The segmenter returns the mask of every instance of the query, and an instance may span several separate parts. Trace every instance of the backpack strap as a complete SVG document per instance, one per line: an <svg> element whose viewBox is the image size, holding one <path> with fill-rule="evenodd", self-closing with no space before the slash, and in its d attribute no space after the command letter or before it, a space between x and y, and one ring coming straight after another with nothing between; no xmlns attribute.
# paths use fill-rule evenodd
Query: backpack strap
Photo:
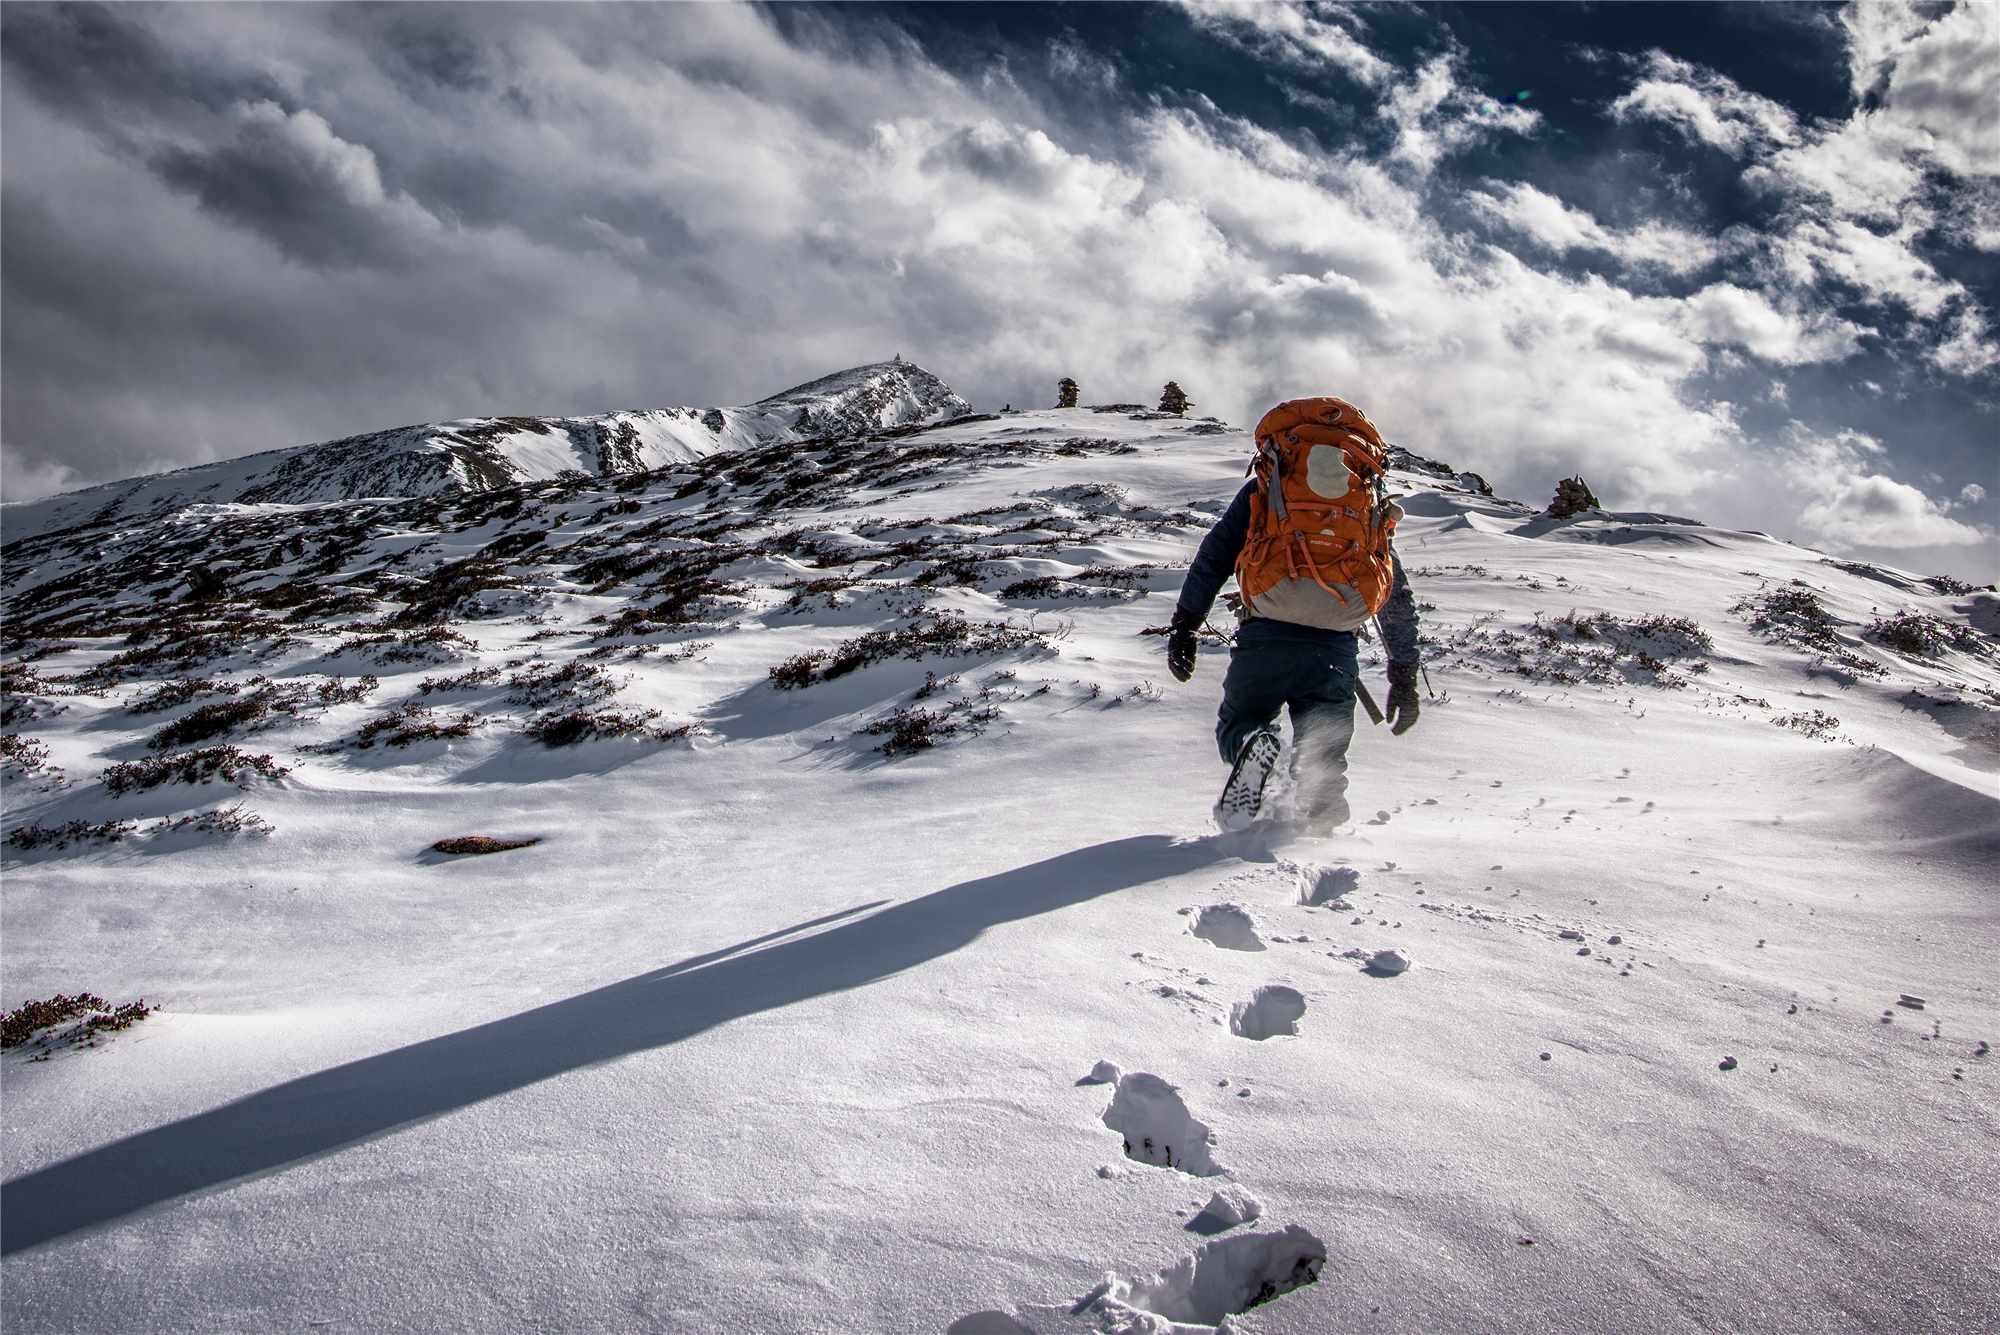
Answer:
<svg viewBox="0 0 2000 1335"><path fill-rule="evenodd" d="M1288 510L1282 487L1281 451L1272 437L1266 437L1260 448L1260 453L1270 459L1270 470L1266 481L1267 503L1278 520L1282 522L1289 518Z"/></svg>
<svg viewBox="0 0 2000 1335"><path fill-rule="evenodd" d="M1344 608L1349 605L1347 598L1341 594L1338 588L1324 577L1312 557L1309 546L1301 540L1296 540L1291 544L1304 559L1306 571L1320 587L1334 598ZM1357 546L1350 540L1349 552ZM1292 569L1293 577L1296 578L1296 565Z"/></svg>

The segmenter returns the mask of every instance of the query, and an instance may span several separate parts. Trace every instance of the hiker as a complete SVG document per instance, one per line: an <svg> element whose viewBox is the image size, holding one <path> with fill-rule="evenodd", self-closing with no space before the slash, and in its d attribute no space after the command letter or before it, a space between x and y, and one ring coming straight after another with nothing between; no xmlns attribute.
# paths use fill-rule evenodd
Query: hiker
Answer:
<svg viewBox="0 0 2000 1335"><path fill-rule="evenodd" d="M1335 397L1285 401L1265 414L1256 428L1251 476L1204 539L1185 579L1168 637L1168 667L1178 681L1188 682L1196 665L1197 633L1227 577L1234 573L1242 600L1215 733L1221 758L1233 768L1215 810L1223 829L1242 828L1253 820L1280 750L1275 723L1281 706L1289 709L1293 733L1293 764L1300 814L1316 828L1328 829L1348 820L1346 761L1358 691L1377 721L1384 719L1358 678L1356 631L1374 618L1387 648L1390 686L1386 716L1399 736L1418 721L1418 618L1410 585L1390 543L1403 509L1383 493L1388 454L1378 431L1361 410Z"/></svg>

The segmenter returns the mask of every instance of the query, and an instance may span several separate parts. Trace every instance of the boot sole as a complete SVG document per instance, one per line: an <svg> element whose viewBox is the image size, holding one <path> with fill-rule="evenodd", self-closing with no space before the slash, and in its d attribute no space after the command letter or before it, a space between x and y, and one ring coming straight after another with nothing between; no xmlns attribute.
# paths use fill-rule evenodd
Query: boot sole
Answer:
<svg viewBox="0 0 2000 1335"><path fill-rule="evenodd" d="M1227 832L1245 828L1254 820L1261 802L1262 793L1280 755L1280 745L1276 736L1268 732L1258 732L1245 743L1214 807L1214 816L1218 827Z"/></svg>

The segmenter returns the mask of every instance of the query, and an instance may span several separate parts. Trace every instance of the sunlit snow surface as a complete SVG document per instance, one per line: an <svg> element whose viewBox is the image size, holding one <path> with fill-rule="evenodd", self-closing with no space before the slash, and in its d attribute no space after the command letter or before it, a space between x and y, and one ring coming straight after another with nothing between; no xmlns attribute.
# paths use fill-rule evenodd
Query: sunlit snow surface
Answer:
<svg viewBox="0 0 2000 1335"><path fill-rule="evenodd" d="M94 1050L4 1059L4 1323L8 1331L333 1330L985 1331L1158 1330L1970 1330L2000 1327L1994 1061L1975 1047L2000 1035L1995 602L1752 535L1637 513L1556 522L1408 462L1401 550L1422 601L1432 686L1413 733L1363 729L1352 758L1354 824L1326 837L1276 821L1227 838L1204 829L1221 773L1210 732L1226 651L1206 645L1192 684L1170 680L1159 637L1194 545L1242 477L1244 433L1146 414L1053 410L681 460L656 473L362 504L226 503L10 543L8 724L61 772L8 770L6 828L131 820L125 839L4 853L4 1004L84 989L162 1009ZM200 707L256 696L270 711L208 739L293 767L285 777L109 794L101 777ZM573 712L624 711L641 733L548 748L522 729ZM1862 631L1910 610L1959 638L1930 657L1895 652ZM240 802L271 834L155 831L161 821ZM542 841L495 857L443 857L428 845L468 833ZM1802 587L1824 623L1750 622ZM1204 1207L1237 1183L1262 1215L1234 1226ZM1219 905L1239 905L1262 950L1238 933L1193 928ZM207 678L211 692L134 714L165 682ZM396 746L378 722L401 721L466 735Z"/></svg>

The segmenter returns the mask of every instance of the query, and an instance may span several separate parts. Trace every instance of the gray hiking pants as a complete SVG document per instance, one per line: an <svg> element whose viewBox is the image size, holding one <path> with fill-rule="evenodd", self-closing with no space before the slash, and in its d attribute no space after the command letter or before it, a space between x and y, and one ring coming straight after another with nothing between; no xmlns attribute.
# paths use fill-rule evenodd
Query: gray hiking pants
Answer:
<svg viewBox="0 0 2000 1335"><path fill-rule="evenodd" d="M1224 762L1232 764L1245 738L1275 723L1281 707L1289 712L1293 734L1293 762L1301 809L1314 815L1345 814L1347 752L1353 735L1358 667L1356 637L1351 633L1321 630L1254 618L1238 630L1225 679L1216 730L1218 749Z"/></svg>

